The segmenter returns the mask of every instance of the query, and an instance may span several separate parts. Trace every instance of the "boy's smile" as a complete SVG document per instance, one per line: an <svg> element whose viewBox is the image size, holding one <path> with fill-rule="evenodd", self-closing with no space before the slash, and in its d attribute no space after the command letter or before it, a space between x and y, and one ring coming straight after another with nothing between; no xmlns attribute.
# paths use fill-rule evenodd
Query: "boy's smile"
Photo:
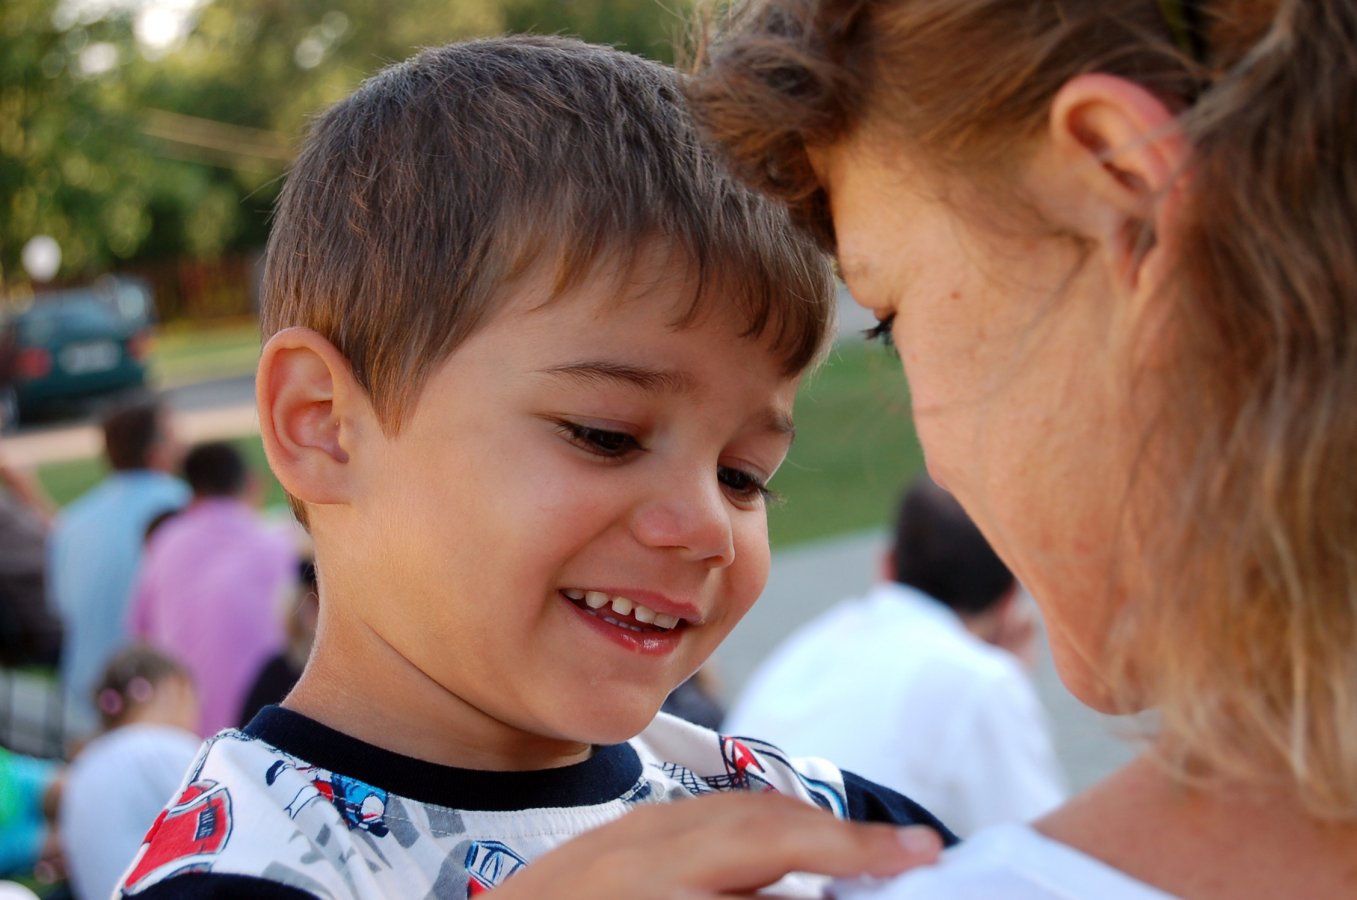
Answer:
<svg viewBox="0 0 1357 900"><path fill-rule="evenodd" d="M356 488L351 504L312 507L318 545L335 549L319 560L325 586L317 664L357 708L382 708L383 746L472 768L537 768L571 762L594 744L624 741L645 727L669 691L701 665L759 596L769 571L764 487L789 450L795 379L711 297L695 322L676 329L688 295L682 272L639 266L646 283L597 277L549 301L549 276L528 281L432 374L399 435L363 434L351 455ZM350 660L340 667L325 647L326 633ZM347 732L363 730L346 717Z"/></svg>
<svg viewBox="0 0 1357 900"><path fill-rule="evenodd" d="M571 589L562 589L561 594L584 614L604 626L603 631L609 638L642 652L665 653L672 648L682 628L694 621L685 605L682 612L660 612L629 596L601 590ZM655 595L644 597L659 609L677 609L681 606L666 598Z"/></svg>

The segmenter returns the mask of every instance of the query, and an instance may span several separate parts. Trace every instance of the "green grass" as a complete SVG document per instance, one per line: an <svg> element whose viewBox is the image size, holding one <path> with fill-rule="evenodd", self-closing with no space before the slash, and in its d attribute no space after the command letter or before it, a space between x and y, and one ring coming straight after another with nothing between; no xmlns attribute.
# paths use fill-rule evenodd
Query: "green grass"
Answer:
<svg viewBox="0 0 1357 900"><path fill-rule="evenodd" d="M157 333L151 354L150 370L153 381L163 387L252 373L258 360L260 345L258 323L251 318L206 326L166 326Z"/></svg>
<svg viewBox="0 0 1357 900"><path fill-rule="evenodd" d="M60 506L64 506L91 488L106 475L107 471L102 461L95 459L83 459L44 465L37 468L37 477L54 501ZM248 466L262 479L264 492L263 501L266 507L285 505L286 500L282 490L268 468L260 439L256 436L245 436L233 441L245 457Z"/></svg>
<svg viewBox="0 0 1357 900"><path fill-rule="evenodd" d="M837 348L827 363L803 386L794 411L798 435L788 458L771 483L783 500L770 511L770 537L775 548L888 525L900 486L923 468L922 456L909 415L907 389L898 358L878 347L849 343Z"/></svg>
<svg viewBox="0 0 1357 900"><path fill-rule="evenodd" d="M90 459L80 459L39 465L36 470L36 476L48 494L58 506L63 506L82 494L105 476L106 468L100 460Z"/></svg>
<svg viewBox="0 0 1357 900"><path fill-rule="evenodd" d="M804 384L796 405L797 438L788 459L771 483L782 499L770 509L770 533L773 546L779 548L847 533L887 526L899 487L922 468L922 457L908 415L908 398L898 359L878 347L850 344L837 349L829 361ZM94 459L39 466L38 477L57 504L64 505L90 488L106 474L103 465ZM254 470L265 479L265 505L285 504L283 493L268 469L258 437L245 437L236 441ZM223 346L232 339L222 334Z"/></svg>

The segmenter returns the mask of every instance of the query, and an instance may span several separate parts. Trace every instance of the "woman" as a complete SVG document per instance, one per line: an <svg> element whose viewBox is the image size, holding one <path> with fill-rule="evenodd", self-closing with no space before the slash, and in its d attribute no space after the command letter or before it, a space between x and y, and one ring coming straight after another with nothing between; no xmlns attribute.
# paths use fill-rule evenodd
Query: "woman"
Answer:
<svg viewBox="0 0 1357 900"><path fill-rule="evenodd" d="M1357 254L1350 243L1357 230L1357 5L1340 0L767 0L740 11L708 50L689 92L709 132L748 180L783 199L836 254L855 298L876 313L899 347L930 472L959 499L1040 604L1062 679L1082 701L1102 711L1158 710L1143 758L1032 826L983 832L932 868L908 874L879 897L1318 898L1357 896L1357 469ZM717 890L741 885L706 875L687 884ZM725 813L705 817L711 841ZM626 846L620 827L608 845Z"/></svg>

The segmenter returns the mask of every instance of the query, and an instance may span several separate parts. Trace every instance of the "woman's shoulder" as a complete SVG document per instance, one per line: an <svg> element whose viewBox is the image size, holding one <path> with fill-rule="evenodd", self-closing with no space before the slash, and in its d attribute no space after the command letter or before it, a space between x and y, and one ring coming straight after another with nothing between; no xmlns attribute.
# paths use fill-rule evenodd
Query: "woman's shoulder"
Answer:
<svg viewBox="0 0 1357 900"><path fill-rule="evenodd" d="M885 882L842 884L834 895L842 900L985 900L1001 896L1007 900L1073 900L1095 896L1103 900L1173 900L1170 896L1068 846L1045 837L1027 825L1004 825L987 828L945 853L940 863Z"/></svg>

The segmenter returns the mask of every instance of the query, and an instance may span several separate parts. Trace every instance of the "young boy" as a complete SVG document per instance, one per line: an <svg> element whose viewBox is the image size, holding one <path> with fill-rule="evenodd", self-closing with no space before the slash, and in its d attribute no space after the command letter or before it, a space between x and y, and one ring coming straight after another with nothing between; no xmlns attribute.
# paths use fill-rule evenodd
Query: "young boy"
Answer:
<svg viewBox="0 0 1357 900"><path fill-rule="evenodd" d="M202 896L467 897L494 886L551 847L639 805L727 789L777 790L854 817L937 824L913 803L818 762L792 763L775 749L655 715L667 693L703 662L760 594L769 568L764 487L789 449L797 377L817 356L830 328L832 281L820 254L790 230L784 214L735 185L698 146L669 71L624 53L553 38L506 38L433 49L378 75L319 120L286 186L270 245L262 314L266 341L257 378L261 426L271 465L314 537L322 610L312 658L294 692L239 731L209 741L124 879L125 892L147 896ZM820 895L818 883L781 883L780 893Z"/></svg>

